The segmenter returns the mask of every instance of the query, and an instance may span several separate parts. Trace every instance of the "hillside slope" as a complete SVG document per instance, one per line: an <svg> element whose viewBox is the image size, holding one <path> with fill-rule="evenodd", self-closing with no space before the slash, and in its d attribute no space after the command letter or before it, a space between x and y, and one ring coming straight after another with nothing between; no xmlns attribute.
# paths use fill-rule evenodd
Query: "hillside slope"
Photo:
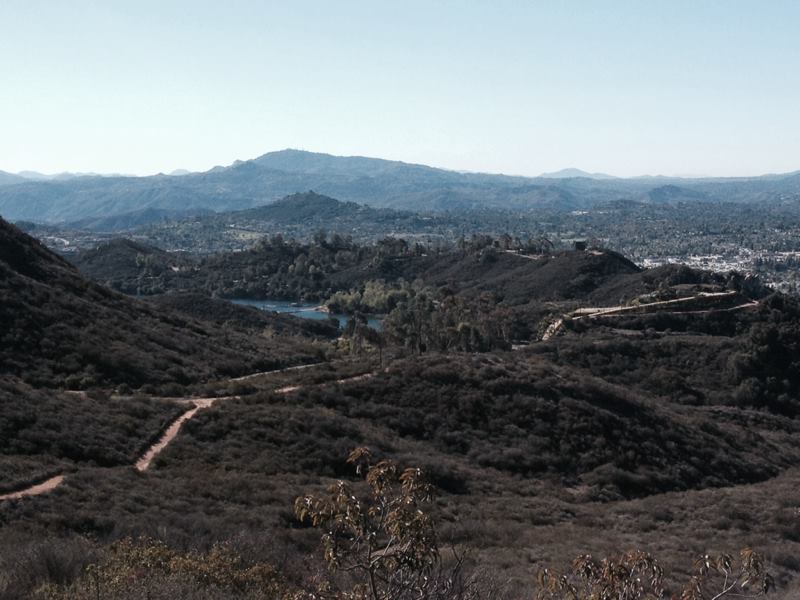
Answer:
<svg viewBox="0 0 800 600"><path fill-rule="evenodd" d="M580 301L597 305L615 305L656 290L661 286L708 284L724 288L729 278L675 266L643 270L621 255L612 251L571 251L527 255L501 249L486 241L440 252L424 252L403 240L389 239L373 244L359 244L336 237L304 244L279 239L265 239L245 251L224 253L201 258L170 252L129 240L116 240L77 254L70 258L84 274L96 281L130 294L157 294L172 290L185 290L231 298L236 297L324 300L337 291L357 288L372 280L420 282L433 287L447 287L462 294L473 295L488 292L506 306L552 301Z"/></svg>
<svg viewBox="0 0 800 600"><path fill-rule="evenodd" d="M62 386L81 389L97 385L126 383L135 387L147 384L186 383L242 374L287 364L313 360L315 355L311 347L292 342L282 344L257 336L234 333L209 323L202 323L184 315L135 300L84 279L74 267L7 222L0 220L0 321L4 325L0 333L0 372L7 376L16 376L33 385L45 387Z"/></svg>

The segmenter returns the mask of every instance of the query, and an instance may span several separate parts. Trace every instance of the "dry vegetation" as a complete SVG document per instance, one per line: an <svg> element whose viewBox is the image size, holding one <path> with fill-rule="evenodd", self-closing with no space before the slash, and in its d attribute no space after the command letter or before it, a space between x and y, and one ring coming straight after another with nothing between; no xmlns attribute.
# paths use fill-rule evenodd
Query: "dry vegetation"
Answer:
<svg viewBox="0 0 800 600"><path fill-rule="evenodd" d="M638 314L611 322L578 321L561 336L517 351L499 351L510 343L472 343L495 335L492 323L504 322L510 331L537 332L542 320L604 296L610 305L625 295L736 285L734 279L675 269L643 274L616 255L570 253L540 261L513 256L480 239L452 256L380 256L375 268L400 273L424 272L426 281L394 306L396 320L422 325L410 344L390 325L387 335L355 341L360 328L350 327L336 349L323 331L193 296L171 296L147 305L84 281L74 269L1 222L3 318L0 396L0 491L59 472L69 474L61 487L41 496L0 502L0 598L288 598L453 599L530 597L588 599L639 598L660 587L677 594L696 576L701 577L682 600L709 599L744 575L765 584L764 563L775 578L776 598L795 598L800 567L798 412L800 309L796 300L774 294L749 311L696 314ZM192 393L231 397L197 413L145 474L130 468L135 459L181 408L157 397ZM353 448L364 446L386 461L362 463L367 482L346 461ZM648 572L652 585L638 587L618 572ZM241 376L311 361L321 364L305 369ZM536 582L535 575L549 566L567 577ZM707 554L718 556L699 574L692 559ZM432 344L470 330L469 343ZM489 312L481 312L487 285L497 292ZM570 571L571 560L588 552L607 561L583 559ZM762 554L723 555L741 547L756 548ZM412 304L417 293L432 295L424 307Z"/></svg>

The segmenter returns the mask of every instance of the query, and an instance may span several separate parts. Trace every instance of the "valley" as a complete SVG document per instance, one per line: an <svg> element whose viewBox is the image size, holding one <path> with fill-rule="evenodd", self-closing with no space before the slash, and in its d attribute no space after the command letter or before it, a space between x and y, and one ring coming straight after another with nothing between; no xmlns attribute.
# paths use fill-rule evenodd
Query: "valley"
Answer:
<svg viewBox="0 0 800 600"><path fill-rule="evenodd" d="M44 2L0 2L0 564L0 600L800 600L800 78L800 2L584 2L188 2Z"/></svg>
<svg viewBox="0 0 800 600"><path fill-rule="evenodd" d="M505 598L522 597L534 590L534 573L548 565L568 563L579 551L601 556L639 547L657 555L669 572L670 589L678 589L690 576L688 556L750 545L765 553L782 598L796 593L797 508L793 492L800 463L796 445L800 306L795 298L772 291L754 278L667 265L645 270L610 250L503 249L503 240L479 235L452 249L389 240L368 244L320 235L309 243L268 238L247 251L196 258L119 240L73 257L83 273L14 227L2 225L6 317L0 426L3 432L0 549L23 544L33 558L54 535L59 541L54 559L79 583L83 561L64 563L75 545L93 544L92 556L106 556L115 540L148 536L172 547L210 552L216 543L227 542L246 560L280 565L288 586L308 585L303 565L317 554L318 532L301 525L291 511L294 498L343 478L359 486L345 459L355 447L367 446L377 455L423 469L439 494L432 511L442 543L470 551L470 573L492 573L503 582ZM260 310L221 298L272 297L283 289L282 311L295 303L324 304L348 316L337 323ZM33 583L21 576L3 582L8 597L25 597ZM380 331L367 326L369 313L385 313ZM113 344L81 345L87 336L114 340Z"/></svg>

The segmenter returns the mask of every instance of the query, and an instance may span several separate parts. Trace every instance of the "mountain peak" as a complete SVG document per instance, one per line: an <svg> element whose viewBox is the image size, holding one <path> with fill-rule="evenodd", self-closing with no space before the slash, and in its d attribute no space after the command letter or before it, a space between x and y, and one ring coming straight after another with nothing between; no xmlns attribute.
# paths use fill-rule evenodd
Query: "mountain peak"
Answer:
<svg viewBox="0 0 800 600"><path fill-rule="evenodd" d="M360 156L341 156L294 149L286 149L267 153L247 162L272 169L295 173L314 174L322 173L356 177L365 176L372 177L389 173L408 168L415 169L436 170L431 167L398 161Z"/></svg>
<svg viewBox="0 0 800 600"><path fill-rule="evenodd" d="M608 179L616 179L616 177L614 176L602 173L591 173L575 168L566 168L554 172L544 173L539 176L541 178L562 179L573 178L580 178L599 179L603 180Z"/></svg>

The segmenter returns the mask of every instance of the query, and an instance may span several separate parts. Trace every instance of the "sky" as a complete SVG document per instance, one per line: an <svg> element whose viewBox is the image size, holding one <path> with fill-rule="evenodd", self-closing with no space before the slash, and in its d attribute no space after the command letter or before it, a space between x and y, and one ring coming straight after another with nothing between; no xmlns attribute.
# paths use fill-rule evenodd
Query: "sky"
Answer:
<svg viewBox="0 0 800 600"><path fill-rule="evenodd" d="M739 176L800 170L800 1L741 1L485 1L235 1L2 0L0 7L0 171L27 170L148 174L176 169L202 170L285 148L395 159L451 169L529 175L571 167L626 176L649 174Z"/></svg>

